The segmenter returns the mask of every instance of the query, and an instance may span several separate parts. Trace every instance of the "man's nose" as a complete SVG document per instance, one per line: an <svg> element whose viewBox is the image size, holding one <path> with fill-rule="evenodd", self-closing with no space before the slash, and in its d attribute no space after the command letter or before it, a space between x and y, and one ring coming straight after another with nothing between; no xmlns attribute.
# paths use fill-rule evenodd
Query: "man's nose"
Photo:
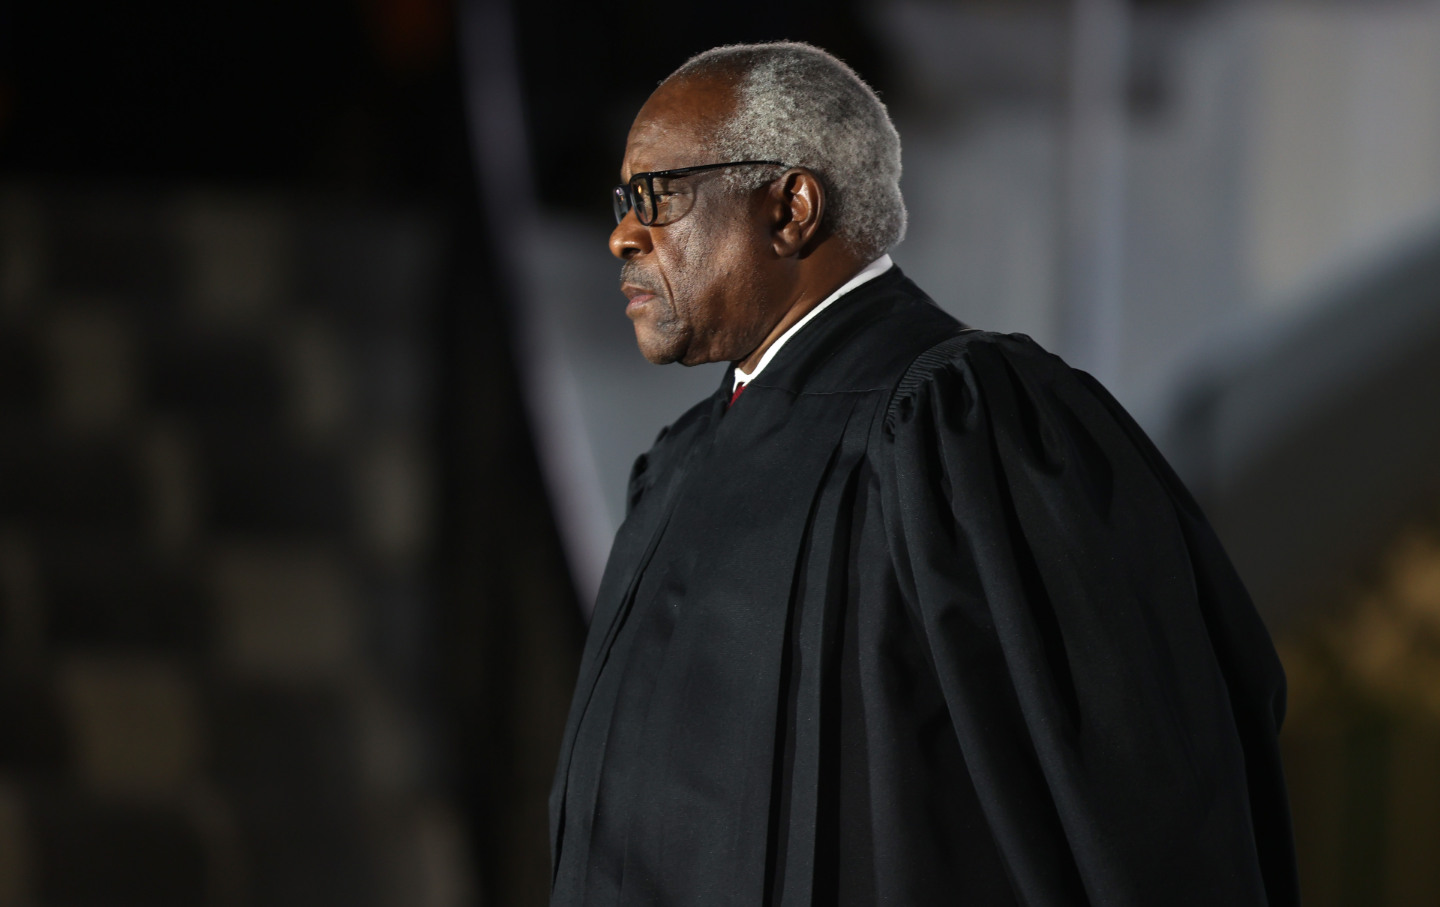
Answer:
<svg viewBox="0 0 1440 907"><path fill-rule="evenodd" d="M611 233L608 245L613 256L623 260L649 252L651 248L649 228L640 224L633 208L624 217Z"/></svg>

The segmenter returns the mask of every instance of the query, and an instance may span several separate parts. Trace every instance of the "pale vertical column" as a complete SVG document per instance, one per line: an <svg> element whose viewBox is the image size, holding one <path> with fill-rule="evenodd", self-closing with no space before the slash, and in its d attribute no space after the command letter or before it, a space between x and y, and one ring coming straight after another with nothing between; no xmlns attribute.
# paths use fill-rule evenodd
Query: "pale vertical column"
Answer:
<svg viewBox="0 0 1440 907"><path fill-rule="evenodd" d="M1431 1L1374 5L1271 5L1255 15L1257 64L1252 110L1251 187L1248 216L1253 239L1248 270L1256 303L1271 307L1301 303L1316 296L1309 291L1364 263L1440 218L1440 4Z"/></svg>
<svg viewBox="0 0 1440 907"><path fill-rule="evenodd" d="M585 433L579 384L585 377L576 373L566 356L555 325L544 324L543 300L519 297L520 292L534 292L534 281L517 272L524 252L547 244L539 221L528 157L519 70L515 55L516 34L507 3L497 0L472 0L459 5L459 23L463 45L462 64L473 153L491 237L508 237L510 247L496 261L504 270L496 282L516 297L512 309L517 329L517 364L535 435L535 443L580 602L588 615L597 592L615 527L608 516L592 439Z"/></svg>
<svg viewBox="0 0 1440 907"><path fill-rule="evenodd" d="M1067 143L1064 163L1066 203L1062 223L1063 278L1061 308L1064 354L1075 364L1095 374L1103 382L1112 383L1118 378L1123 334L1123 303L1126 97L1125 92L1129 43L1129 12L1123 0L1075 0L1073 14L1068 93Z"/></svg>
<svg viewBox="0 0 1440 907"><path fill-rule="evenodd" d="M1291 295L1307 268L1338 244L1350 218L1338 202L1347 152L1341 140L1343 112L1348 106L1350 55L1345 39L1343 11L1278 5L1265 8L1257 17L1257 64L1252 126L1251 228L1250 296L1259 305L1271 305Z"/></svg>
<svg viewBox="0 0 1440 907"><path fill-rule="evenodd" d="M1380 6L1356 19L1353 43L1355 50L1345 146L1350 149L1344 201L1352 244L1363 251L1399 239L1433 219L1440 208L1440 3L1426 2L1393 7Z"/></svg>

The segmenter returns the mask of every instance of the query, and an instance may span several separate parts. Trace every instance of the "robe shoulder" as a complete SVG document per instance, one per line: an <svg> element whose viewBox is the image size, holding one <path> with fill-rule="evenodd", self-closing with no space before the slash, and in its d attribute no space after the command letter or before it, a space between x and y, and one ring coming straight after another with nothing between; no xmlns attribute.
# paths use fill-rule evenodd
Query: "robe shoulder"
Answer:
<svg viewBox="0 0 1440 907"><path fill-rule="evenodd" d="M981 374L992 371L997 364L1008 374L1049 383L1055 381L1094 382L1089 376L1075 370L1041 347L1027 335L965 329L950 334L914 357L897 382L885 415L885 428L892 434L899 423L914 420L916 407L942 400L952 416L969 416L979 400Z"/></svg>
<svg viewBox="0 0 1440 907"><path fill-rule="evenodd" d="M1022 336L973 331L947 337L914 357L890 397L873 452L897 580L924 641L995 840L1026 903L1183 904L1294 904L1297 900L1289 813L1276 741L1284 704L1284 676L1267 631L1204 517L1144 433L1099 383Z"/></svg>

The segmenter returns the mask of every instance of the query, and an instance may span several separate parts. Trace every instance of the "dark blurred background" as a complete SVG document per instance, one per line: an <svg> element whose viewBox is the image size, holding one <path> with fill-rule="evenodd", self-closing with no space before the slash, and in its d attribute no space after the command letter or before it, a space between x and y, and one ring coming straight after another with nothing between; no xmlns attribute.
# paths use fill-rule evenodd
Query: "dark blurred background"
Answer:
<svg viewBox="0 0 1440 907"><path fill-rule="evenodd" d="M545 800L593 589L616 521L627 467L658 429L718 382L720 366L659 371L639 360L605 246L612 186L630 119L655 83L691 54L721 42L806 39L842 55L883 94L904 138L911 233L894 258L946 308L977 327L1024 331L1103 379L1156 438L1210 513L1279 642L1293 688L1284 741L1307 904L1436 905L1440 885L1440 1L1387 2L776 0L713 7L424 0L100 4L0 3L0 907L544 904L548 887Z"/></svg>

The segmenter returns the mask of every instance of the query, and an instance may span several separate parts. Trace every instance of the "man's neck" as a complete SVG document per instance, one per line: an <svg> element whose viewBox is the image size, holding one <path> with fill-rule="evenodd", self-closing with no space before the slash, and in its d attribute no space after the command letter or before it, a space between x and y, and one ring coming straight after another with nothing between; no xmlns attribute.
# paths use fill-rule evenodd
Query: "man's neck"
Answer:
<svg viewBox="0 0 1440 907"><path fill-rule="evenodd" d="M785 343L826 307L847 293L890 269L894 264L886 254L858 270L824 297L803 307L795 306L754 354L736 365L734 383L736 387L755 378Z"/></svg>
<svg viewBox="0 0 1440 907"><path fill-rule="evenodd" d="M805 258L797 263L801 271L794 282L793 302L759 345L737 365L748 374L753 372L776 341L867 266L867 260L858 257L831 236Z"/></svg>

